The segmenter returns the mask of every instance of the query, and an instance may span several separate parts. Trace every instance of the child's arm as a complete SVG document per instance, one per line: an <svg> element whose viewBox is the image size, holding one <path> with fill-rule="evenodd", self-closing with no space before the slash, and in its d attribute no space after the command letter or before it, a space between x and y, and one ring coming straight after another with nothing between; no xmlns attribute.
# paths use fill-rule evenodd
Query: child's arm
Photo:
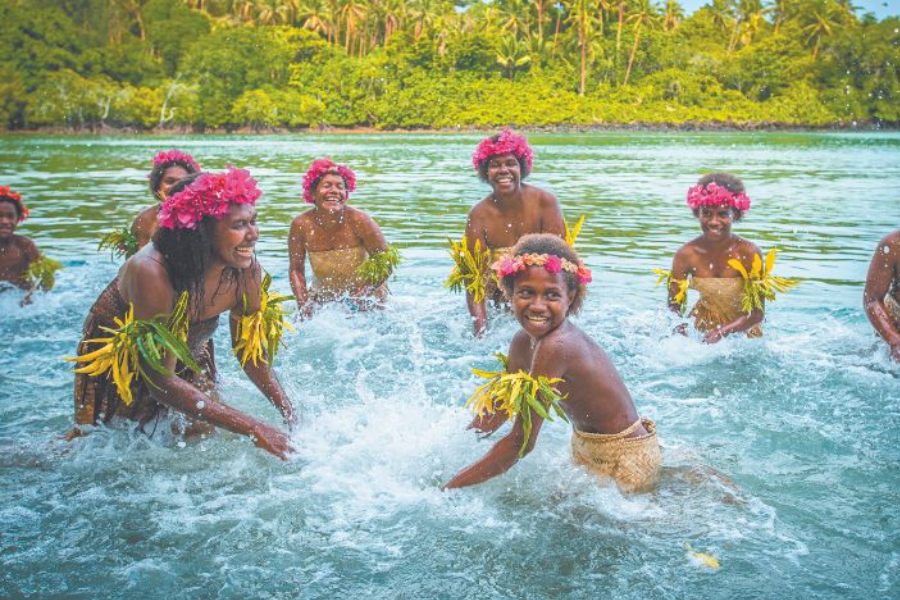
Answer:
<svg viewBox="0 0 900 600"><path fill-rule="evenodd" d="M519 460L519 452L525 442L525 437L521 414L516 419L511 432L501 439L480 459L454 476L443 488L448 489L465 487L482 483L507 471ZM526 455L534 448L538 434L544 420L532 410L531 415L531 431L522 456Z"/></svg>
<svg viewBox="0 0 900 600"><path fill-rule="evenodd" d="M687 252L683 246L674 256L669 278L667 292L667 303L670 310L680 317L683 315L686 297L682 295L679 297L682 291L681 282L687 280L692 270Z"/></svg>
<svg viewBox="0 0 900 600"><path fill-rule="evenodd" d="M472 294L466 291L467 306L474 324L474 332L477 337L481 337L487 329L487 318L486 299L476 303ZM488 248L486 240L483 234L483 228L478 226L470 212L465 232L465 236L470 252L474 251L475 240L480 240L482 248Z"/></svg>
<svg viewBox="0 0 900 600"><path fill-rule="evenodd" d="M288 241L289 265L289 278L293 294L297 302L300 313L304 318L312 315L308 305L307 283L305 273L306 243L304 231L299 217L294 219L291 225Z"/></svg>
<svg viewBox="0 0 900 600"><path fill-rule="evenodd" d="M884 237L880 242L872 258L867 275L864 292L864 306L868 319L878 334L887 342L891 349L891 354L894 359L900 361L900 332L889 316L884 306L884 298L889 291L895 278L895 270L900 258L900 235L896 232Z"/></svg>

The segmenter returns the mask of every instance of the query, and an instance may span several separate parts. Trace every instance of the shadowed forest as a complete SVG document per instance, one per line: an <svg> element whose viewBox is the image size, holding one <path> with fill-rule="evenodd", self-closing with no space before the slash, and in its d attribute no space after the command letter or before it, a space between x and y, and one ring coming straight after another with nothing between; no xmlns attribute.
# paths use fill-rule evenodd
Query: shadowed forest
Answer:
<svg viewBox="0 0 900 600"><path fill-rule="evenodd" d="M42 129L157 131L269 131L332 127L395 129L515 126L552 127L620 125L879 127L900 125L900 18L865 15L849 0L714 0L688 16L676 0L656 4L646 0L497 0L493 2L421 0L0 0L0 128L9 131Z"/></svg>

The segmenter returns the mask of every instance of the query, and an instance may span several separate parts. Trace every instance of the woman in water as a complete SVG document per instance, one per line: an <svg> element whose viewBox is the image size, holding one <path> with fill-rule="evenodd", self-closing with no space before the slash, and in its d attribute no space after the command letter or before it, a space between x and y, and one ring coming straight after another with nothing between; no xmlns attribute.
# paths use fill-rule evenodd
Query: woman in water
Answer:
<svg viewBox="0 0 900 600"><path fill-rule="evenodd" d="M42 257L35 242L29 238L15 233L17 228L28 216L30 212L22 200L20 194L11 190L9 186L0 186L0 282L7 282L29 292L37 288L48 290L53 287L54 275L60 264L53 260ZM23 305L29 302L29 293L23 300Z"/></svg>
<svg viewBox="0 0 900 600"><path fill-rule="evenodd" d="M701 297L689 313L697 330L704 334L704 343L715 343L733 333L744 332L749 338L762 336L761 324L764 318L765 300L774 300L776 293L793 286L796 282L770 275L775 255L772 250L763 262L761 250L753 243L732 233L732 224L740 221L749 209L751 202L740 179L728 173L711 173L702 177L696 186L689 189L687 202L699 222L702 234L684 245L676 252L670 272L657 271L668 284L668 303L671 310L680 316L684 313L687 299L686 292L689 287L698 291ZM684 325L678 329L684 333Z"/></svg>
<svg viewBox="0 0 900 600"><path fill-rule="evenodd" d="M900 229L884 237L880 242L871 260L866 280L864 295L864 304L866 313L875 330L889 345L891 357L900 363Z"/></svg>
<svg viewBox="0 0 900 600"><path fill-rule="evenodd" d="M173 430L179 433L200 433L219 427L250 437L261 448L283 459L291 448L286 433L223 403L215 390L216 369L207 345L218 325L219 315L228 311L234 349L246 374L279 411L288 425L294 421L293 407L271 368L281 335L283 297L268 293L269 276L263 277L254 250L258 237L255 203L261 193L247 170L231 169L226 173L193 175L173 185L158 214L159 227L152 242L127 261L90 310L76 361L85 365L75 371L75 435L80 427L122 419L135 422L139 430L155 429L158 419L171 414Z"/></svg>
<svg viewBox="0 0 900 600"><path fill-rule="evenodd" d="M630 394L608 356L595 342L567 318L580 310L591 274L580 261L575 251L561 239L552 235L529 235L522 238L508 257L492 265L511 302L513 311L521 327L510 344L508 360L500 354L503 369L495 373L475 371L490 381L476 391L469 403L478 414L470 427L482 432L494 432L507 420L514 420L512 429L480 459L453 477L444 487L455 488L478 484L505 472L534 447L544 420L559 416L573 425L572 449L574 460L599 475L613 478L623 491L646 491L656 484L662 458L653 420L639 418Z"/></svg>
<svg viewBox="0 0 900 600"><path fill-rule="evenodd" d="M300 310L307 316L311 313L311 305L340 300L348 300L353 307L362 309L383 302L389 292L385 282L399 261L398 252L389 246L376 222L364 212L348 205L349 194L355 190L356 178L354 172L344 165L338 165L327 157L313 162L303 179L303 196L306 202L315 205L292 221L288 243L291 285ZM308 289L305 268L307 255L315 278L315 284Z"/></svg>
<svg viewBox="0 0 900 600"><path fill-rule="evenodd" d="M191 155L176 149L167 152L161 151L153 158L151 171L148 175L150 191L158 203L142 210L134 220L130 228L112 232L106 235L100 243L100 248L108 248L117 254L129 257L149 243L158 226L158 215L162 205L172 186L189 175L200 172L200 166Z"/></svg>
<svg viewBox="0 0 900 600"><path fill-rule="evenodd" d="M503 293L493 280L488 266L507 254L522 236L533 233L548 233L564 238L566 233L563 217L558 201L552 194L540 188L522 183L531 172L533 164L533 151L525 138L507 129L500 134L484 139L473 154L473 165L480 179L491 186L491 192L469 211L463 244L453 245L452 252L457 265L446 286L456 289L465 289L468 309L472 319L476 335L481 335L487 328L486 297L497 303L503 302Z"/></svg>

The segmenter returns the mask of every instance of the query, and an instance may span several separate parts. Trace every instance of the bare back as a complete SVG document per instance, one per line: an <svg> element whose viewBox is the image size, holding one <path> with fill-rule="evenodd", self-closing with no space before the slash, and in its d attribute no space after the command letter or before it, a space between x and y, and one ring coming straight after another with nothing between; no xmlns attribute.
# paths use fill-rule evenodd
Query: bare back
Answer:
<svg viewBox="0 0 900 600"><path fill-rule="evenodd" d="M535 376L542 375L564 379L555 387L567 397L560 404L576 430L590 433L613 434L623 431L638 420L637 411L628 390L608 356L596 343L576 326L568 320L548 334L532 349L532 339L522 330L517 333L510 346L509 372L515 372L521 369Z"/></svg>

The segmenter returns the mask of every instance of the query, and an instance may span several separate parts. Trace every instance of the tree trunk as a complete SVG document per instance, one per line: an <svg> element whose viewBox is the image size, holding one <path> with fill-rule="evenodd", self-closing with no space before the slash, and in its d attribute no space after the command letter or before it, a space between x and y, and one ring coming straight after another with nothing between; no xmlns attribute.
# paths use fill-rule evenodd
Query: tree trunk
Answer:
<svg viewBox="0 0 900 600"><path fill-rule="evenodd" d="M627 67L623 85L627 86L635 57L640 38L640 32L641 30L640 21L638 21L635 37L634 43L632 49Z"/></svg>
<svg viewBox="0 0 900 600"><path fill-rule="evenodd" d="M586 15L582 14L579 24L579 40L581 48L581 64L580 81L579 94L583 97L585 89L586 69L586 23L585 25Z"/></svg>

